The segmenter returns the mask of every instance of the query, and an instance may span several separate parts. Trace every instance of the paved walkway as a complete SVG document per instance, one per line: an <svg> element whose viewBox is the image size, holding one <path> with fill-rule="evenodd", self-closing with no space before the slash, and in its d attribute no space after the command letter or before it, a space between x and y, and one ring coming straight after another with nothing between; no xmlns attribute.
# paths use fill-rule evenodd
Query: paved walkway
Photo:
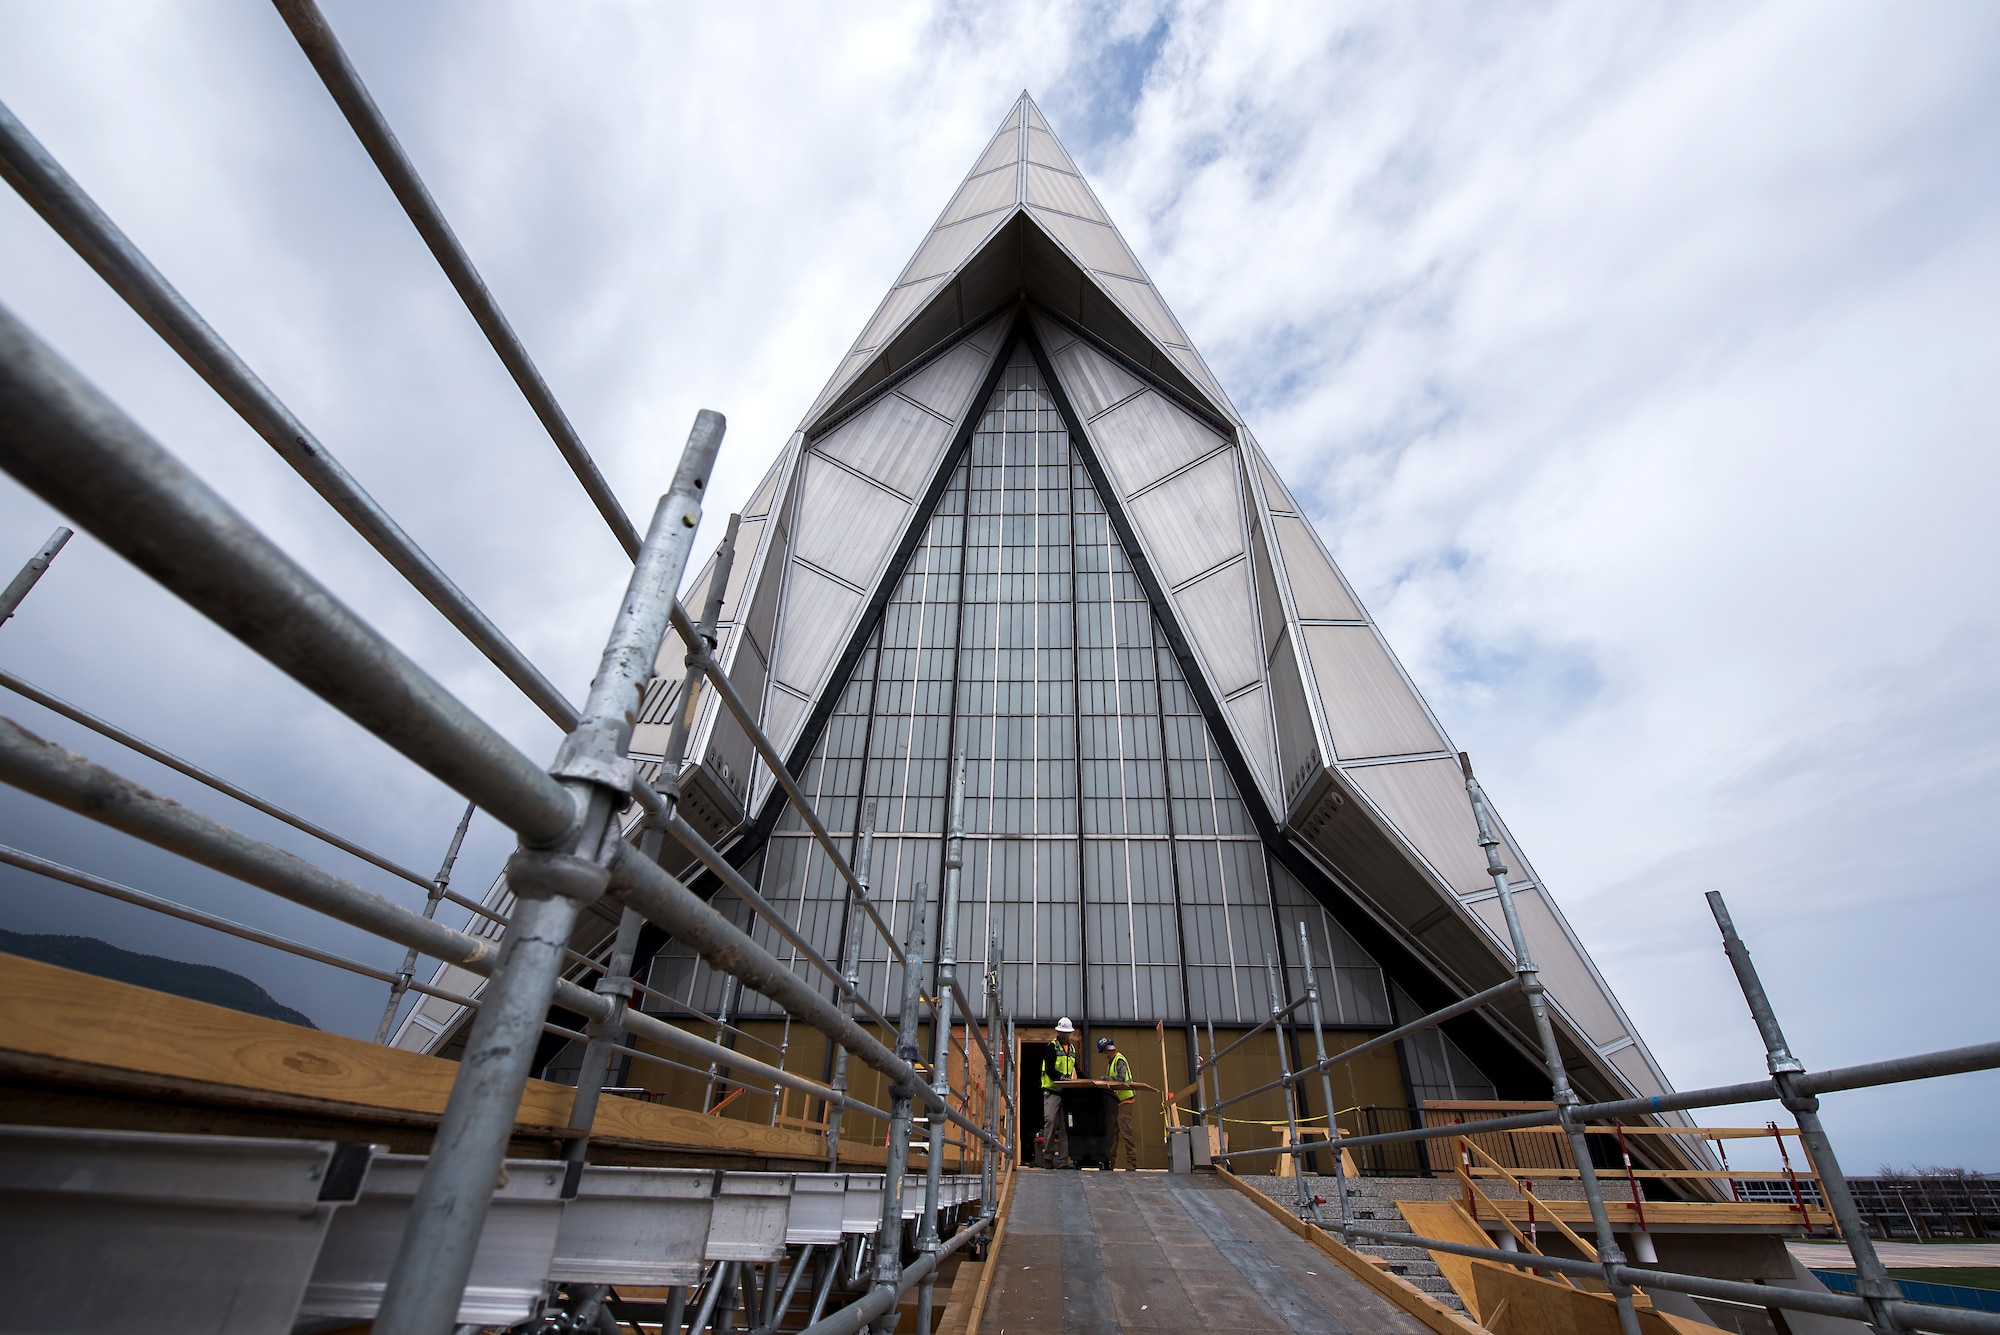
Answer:
<svg viewBox="0 0 2000 1335"><path fill-rule="evenodd" d="M1026 1335L1034 1331L1092 1335L1124 1330L1168 1330L1205 1335L1427 1335L1427 1329L1211 1175L1171 1176L1163 1172L1023 1171L1017 1181L980 1335Z"/></svg>
<svg viewBox="0 0 2000 1335"><path fill-rule="evenodd" d="M1877 1240L1875 1248L1885 1265L1893 1269L1914 1268L2000 1268L2000 1243L1928 1243L1890 1242ZM1830 1244L1794 1240L1787 1244L1791 1254L1810 1268L1833 1269L1851 1269L1854 1263L1845 1245L1835 1242Z"/></svg>

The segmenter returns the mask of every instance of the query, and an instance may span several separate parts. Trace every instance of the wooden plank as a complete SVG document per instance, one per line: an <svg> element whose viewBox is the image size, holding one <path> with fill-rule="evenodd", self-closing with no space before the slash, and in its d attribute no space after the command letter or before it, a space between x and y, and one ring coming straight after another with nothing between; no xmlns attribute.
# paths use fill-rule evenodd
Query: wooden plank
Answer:
<svg viewBox="0 0 2000 1335"><path fill-rule="evenodd" d="M1493 1246L1492 1241L1455 1201L1395 1201L1396 1207L1416 1235L1481 1247ZM1431 1251L1429 1255L1476 1320L1493 1327L1493 1322L1483 1322L1474 1284L1473 1259L1446 1252Z"/></svg>
<svg viewBox="0 0 2000 1335"><path fill-rule="evenodd" d="M150 1082L165 1090L199 1088L212 1097L265 1107L434 1125L446 1105L458 1063L283 1023L0 953L0 1054L26 1059L16 1066L63 1073L63 1081L126 1090ZM692 1112L624 1097L607 1097L599 1102L593 1136L651 1147L811 1160L824 1157L823 1140L806 1133ZM516 1131L564 1139L573 1088L531 1079L520 1103ZM843 1157L878 1165L886 1159L881 1147L843 1147Z"/></svg>
<svg viewBox="0 0 2000 1335"><path fill-rule="evenodd" d="M1485 1329L1467 1317L1442 1305L1403 1278L1368 1263L1370 1259L1341 1243L1330 1234L1297 1218L1289 1210L1228 1171L1217 1173L1217 1177L1246 1196L1262 1210L1426 1326L1437 1335L1488 1335Z"/></svg>
<svg viewBox="0 0 2000 1335"><path fill-rule="evenodd" d="M1009 1165L999 1186L993 1237L987 1247L989 1262L984 1265L966 1317L965 1331L970 1335L978 1335L983 1321L993 1279L998 1270L1001 1255L1000 1248L1004 1238L1018 1172Z"/></svg>
<svg viewBox="0 0 2000 1335"><path fill-rule="evenodd" d="M988 1262L962 1261L957 1266L945 1305L936 1328L936 1335L966 1335L971 1307L976 1295L982 1287L983 1277L988 1267Z"/></svg>
<svg viewBox="0 0 2000 1335"><path fill-rule="evenodd" d="M1775 1202L1678 1202L1646 1201L1642 1206L1648 1225L1690 1225L1704 1227L1796 1227L1801 1222L1797 1206ZM1567 1223L1587 1223L1592 1220L1587 1201L1549 1200L1538 1196L1534 1206L1538 1219L1546 1220L1553 1216ZM1632 1202L1605 1201L1607 1213L1614 1223L1637 1226L1639 1210ZM1498 1199L1493 1204L1513 1222L1526 1222L1530 1203L1517 1199ZM1830 1216L1824 1209L1808 1207L1808 1216L1814 1224L1829 1224Z"/></svg>
<svg viewBox="0 0 2000 1335"><path fill-rule="evenodd" d="M1481 1311L1493 1314L1486 1327L1495 1335L1619 1335L1620 1324L1614 1302L1608 1294L1586 1292L1506 1266L1476 1260L1471 1262ZM1643 1305L1637 1313L1641 1335L1685 1335L1714 1330L1712 1326L1686 1321Z"/></svg>

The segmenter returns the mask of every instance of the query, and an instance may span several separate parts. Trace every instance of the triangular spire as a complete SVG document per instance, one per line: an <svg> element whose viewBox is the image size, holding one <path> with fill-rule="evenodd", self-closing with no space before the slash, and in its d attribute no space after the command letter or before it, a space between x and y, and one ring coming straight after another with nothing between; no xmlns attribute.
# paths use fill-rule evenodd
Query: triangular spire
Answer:
<svg viewBox="0 0 2000 1335"><path fill-rule="evenodd" d="M796 773L812 761L889 607L922 572L919 546L1009 364L1026 348L1050 402L1041 431L1066 430L1174 656L1227 774L1271 859L1267 902L1276 912L1292 876L1314 896L1376 950L1399 957L1412 994L1479 991L1513 968L1450 741L1029 94L1008 111L758 493L760 513L744 517L721 657ZM1573 1042L1591 1055L1595 1094L1662 1093L1667 1084L1524 855L1502 828L1503 859L1518 872L1517 904L1533 952ZM682 789L696 815L770 839L777 808L744 733L707 701ZM1507 1013L1514 1050L1534 1050L1525 1012ZM934 698L940 719L954 715L948 690Z"/></svg>
<svg viewBox="0 0 2000 1335"><path fill-rule="evenodd" d="M948 339L1024 296L1076 322L1209 415L1230 424L1237 418L1224 393L1029 93L1015 101L808 415L803 427L809 435L850 410L874 388Z"/></svg>

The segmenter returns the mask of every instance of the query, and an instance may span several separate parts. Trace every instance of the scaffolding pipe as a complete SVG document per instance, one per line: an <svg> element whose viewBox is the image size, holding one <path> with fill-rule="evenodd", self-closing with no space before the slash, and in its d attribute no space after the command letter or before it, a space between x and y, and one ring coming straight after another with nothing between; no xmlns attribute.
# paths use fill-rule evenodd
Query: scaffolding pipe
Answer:
<svg viewBox="0 0 2000 1335"><path fill-rule="evenodd" d="M641 538L477 271L313 0L275 0L277 10L393 193L626 554L636 560L642 547Z"/></svg>
<svg viewBox="0 0 2000 1335"><path fill-rule="evenodd" d="M1344 1220L1351 1218L1340 1133L1332 1089L1324 1036L1322 1009L1307 924L1301 919L1298 928L1309 1009L1315 1043L1316 1069L1319 1076L1328 1126L1328 1138L1335 1176L1339 1217Z"/></svg>
<svg viewBox="0 0 2000 1335"><path fill-rule="evenodd" d="M435 878L428 878L230 782L48 692L0 668L0 686L240 802L355 857L431 892Z"/></svg>
<svg viewBox="0 0 2000 1335"><path fill-rule="evenodd" d="M860 921L854 910L856 903L851 887L847 893L847 911L843 918L843 996L853 997L859 994L858 954ZM876 810L875 801L871 800L866 804L856 859L857 881L865 887L871 874L873 830ZM838 1171L842 1112L836 1103L827 1110L828 1171ZM831 1087L844 1093L847 1087L847 1048L836 1046Z"/></svg>
<svg viewBox="0 0 2000 1335"><path fill-rule="evenodd" d="M872 1022L888 1029L888 1020L857 991L849 992L846 977L829 961L719 852L677 815L665 816L665 831L690 852L731 891L818 972L832 981L843 998L858 1009Z"/></svg>
<svg viewBox="0 0 2000 1335"><path fill-rule="evenodd" d="M1801 1140L1857 1270L1856 1290L1874 1315L1872 1323L1885 1335L1906 1329L1889 1306L1903 1296L1899 1285L1889 1277L1857 1208L1818 1113L1818 1098L1800 1094L1793 1086L1794 1078L1806 1068L1791 1051L1746 947L1738 935L1720 892L1710 891L1705 897L1723 938L1724 947L1766 1049L1767 1067L1780 1093L1783 1105L1796 1119Z"/></svg>
<svg viewBox="0 0 2000 1335"><path fill-rule="evenodd" d="M1557 1118L1567 1137L1597 1237L1597 1257L1605 1283L1614 1298L1622 1335L1641 1335L1630 1286L1617 1279L1617 1269L1626 1259L1611 1227L1582 1126L1573 1114L1578 1099L1571 1087L1547 1008L1539 973L1532 960L1508 880L1508 870L1499 855L1500 842L1493 829L1483 793L1465 752L1459 758L1481 848L1485 850L1488 868L1506 924L1521 990L1526 997L1551 1083Z"/></svg>
<svg viewBox="0 0 2000 1335"><path fill-rule="evenodd" d="M493 977L486 988L414 1198L375 1324L376 1335L426 1335L447 1326L460 1301L528 1076L540 1024L556 994L568 941L579 912L602 896L610 878L610 849L629 850L616 821L637 775L627 753L645 684L651 679L699 518L701 498L726 426L720 415L704 409L697 417L670 488L658 504L604 649L578 725L565 737L548 772L574 810L558 842L523 837L507 865L508 884L517 901Z"/></svg>
<svg viewBox="0 0 2000 1335"><path fill-rule="evenodd" d="M697 630L677 602L674 611L674 625L690 647L689 664L700 668L716 689L721 699L744 729L757 752L830 861L875 926L891 955L900 963L903 955L889 928L801 790L754 715L716 659L705 647Z"/></svg>
<svg viewBox="0 0 2000 1335"><path fill-rule="evenodd" d="M474 804L468 803L457 825L444 858L427 894L423 915L427 919L434 918L439 903L447 895L450 875L476 809ZM415 947L409 947L391 989L375 1038L376 1043L387 1043L403 994L413 987L418 953Z"/></svg>
<svg viewBox="0 0 2000 1335"><path fill-rule="evenodd" d="M168 916L386 983L398 983L399 975L145 892L5 845L0 845L0 862ZM471 998L411 981L407 989L466 1005L477 1005Z"/></svg>
<svg viewBox="0 0 2000 1335"><path fill-rule="evenodd" d="M27 561L21 569L0 593L0 625L11 618L27 595L37 584L56 556L74 534L69 528L58 526L36 554ZM0 117L5 115L4 106L0 106Z"/></svg>
<svg viewBox="0 0 2000 1335"><path fill-rule="evenodd" d="M1517 977L1397 1028L1378 1035L1355 1047L1322 1059L1316 1064L1225 1099L1218 1098L1209 1111L1216 1111L1241 1101L1324 1074L1336 1066L1401 1039L1437 1026L1441 1022L1479 1008L1498 998L1520 991L1520 983ZM1240 1041L1216 1056L1226 1055L1240 1045Z"/></svg>
<svg viewBox="0 0 2000 1335"><path fill-rule="evenodd" d="M932 1089L942 1107L949 1097L949 1072L957 945L958 904L963 857L964 759L962 753L954 758L949 797L949 821L944 850L937 975L932 1025ZM924 1199L918 1245L927 1254L937 1253L939 1241L937 1221L945 1138L945 1122L935 1116L927 1121L928 1143ZM917 1335L931 1335L932 1276L926 1273L918 1282Z"/></svg>
<svg viewBox="0 0 2000 1335"><path fill-rule="evenodd" d="M0 307L0 465L314 692L537 846L559 842L577 819L576 803L562 787L349 611L5 310ZM788 971L622 840L613 854L611 893L686 940L697 934L763 980L757 989L778 999L812 996ZM832 1016L812 997L815 1028L851 1045L892 1080L902 1078L902 1062L842 1017Z"/></svg>
<svg viewBox="0 0 2000 1335"><path fill-rule="evenodd" d="M4 308L0 308L0 468L327 702L537 846L559 843L578 817L572 799L556 782L322 586Z"/></svg>
<svg viewBox="0 0 2000 1335"><path fill-rule="evenodd" d="M1615 1267L1619 1283L1762 1307L1776 1307L1869 1323L1875 1319L1872 1307L1860 1297L1620 1265ZM1604 1266L1584 1260L1506 1250L1377 1229L1355 1224L1338 1230L1345 1234L1391 1244L1592 1279L1603 1279ZM1937 1332L1947 1335L2000 1335L2000 1314L1929 1305L1898 1299L1884 1304L1892 1317L1903 1324L1897 1328Z"/></svg>
<svg viewBox="0 0 2000 1335"><path fill-rule="evenodd" d="M14 188L108 285L403 577L557 725L568 731L576 721L576 709L430 558L200 316L6 108L0 104L0 171Z"/></svg>
<svg viewBox="0 0 2000 1335"><path fill-rule="evenodd" d="M912 1065L907 1078L897 1082L891 1088L891 1115L885 1162L882 1209L876 1236L876 1255L871 1297L888 1299L882 1310L891 1312L902 1289L899 1261L902 1236L902 1197L907 1166L914 1095L922 1088L920 1077ZM926 935L927 886L919 885L913 900L910 934L904 950L904 974L896 1053L907 1065L918 1059L917 1032L921 1004ZM873 1335L893 1335L894 1316L876 1322Z"/></svg>

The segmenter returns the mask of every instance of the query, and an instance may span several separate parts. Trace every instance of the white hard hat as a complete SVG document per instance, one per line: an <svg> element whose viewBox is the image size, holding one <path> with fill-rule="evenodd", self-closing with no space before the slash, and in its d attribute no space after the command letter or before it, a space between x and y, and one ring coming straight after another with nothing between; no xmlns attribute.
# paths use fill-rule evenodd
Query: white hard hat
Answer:
<svg viewBox="0 0 2000 1335"><path fill-rule="evenodd" d="M1068 1017L1064 1016L1059 1019L1056 1025L1056 1032L1061 1033L1071 1033L1075 1032L1074 1027Z"/></svg>

